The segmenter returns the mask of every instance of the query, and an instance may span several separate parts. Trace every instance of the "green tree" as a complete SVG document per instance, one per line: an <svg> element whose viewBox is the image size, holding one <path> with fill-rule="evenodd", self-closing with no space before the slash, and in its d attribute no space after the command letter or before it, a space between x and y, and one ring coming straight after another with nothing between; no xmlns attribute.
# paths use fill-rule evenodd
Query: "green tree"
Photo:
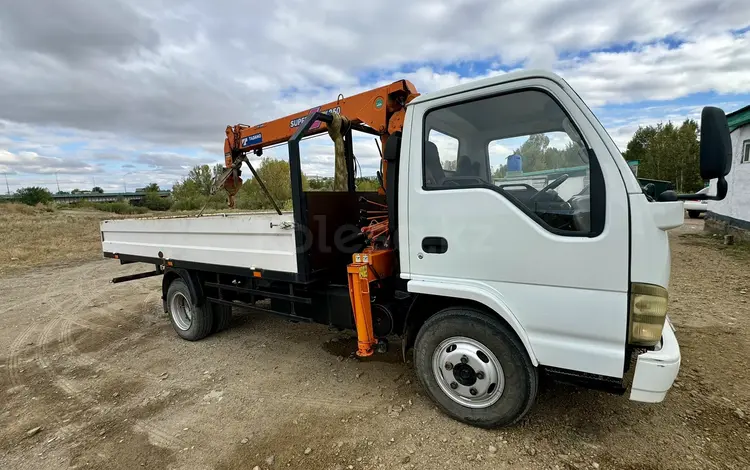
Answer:
<svg viewBox="0 0 750 470"><path fill-rule="evenodd" d="M318 191L331 191L333 187L333 178L323 177L325 178L315 178L309 180L309 186L311 190Z"/></svg>
<svg viewBox="0 0 750 470"><path fill-rule="evenodd" d="M679 127L670 122L666 124L660 123L655 126L640 127L628 143L624 156L628 160L639 160L639 177L651 179L671 181L678 192L694 192L704 187L704 183L700 176L699 163L700 153L698 137L700 129L694 120L685 120Z"/></svg>
<svg viewBox="0 0 750 470"><path fill-rule="evenodd" d="M147 208L154 211L164 211L169 210L173 203L170 197L163 197L159 195L157 191L146 191L142 201L142 205Z"/></svg>
<svg viewBox="0 0 750 470"><path fill-rule="evenodd" d="M494 171L493 175L493 179L502 179L506 177L507 173L507 165L503 164L502 164Z"/></svg>
<svg viewBox="0 0 750 470"><path fill-rule="evenodd" d="M83 192L80 189L76 188L71 191L71 194L80 194Z"/></svg>
<svg viewBox="0 0 750 470"><path fill-rule="evenodd" d="M550 137L545 134L536 134L529 136L527 140L518 148L513 152L522 156L522 172L529 172L558 169L568 168L585 165L586 161L581 156L581 147L561 133L551 133L558 134L568 141L562 149L551 145Z"/></svg>
<svg viewBox="0 0 750 470"><path fill-rule="evenodd" d="M159 185L155 183L151 183L144 188L144 192L148 193L151 192L159 192L160 190Z"/></svg>
<svg viewBox="0 0 750 470"><path fill-rule="evenodd" d="M648 144L653 138L656 132L655 128L650 126L644 127L639 127L627 145L626 150L623 154L624 158L629 161L641 161L645 160L646 151Z"/></svg>
<svg viewBox="0 0 750 470"><path fill-rule="evenodd" d="M216 209L227 208L226 192L222 189L218 189L215 194L211 194L215 178L224 171L223 165L216 165L212 168L207 165L202 165L193 167L182 181L174 184L172 190L172 196L173 204L172 209L177 210L196 210L205 207Z"/></svg>
<svg viewBox="0 0 750 470"><path fill-rule="evenodd" d="M287 208L291 207L291 184L289 163L287 161L264 158L256 170L259 176L278 205ZM271 209L273 206L267 196L263 191L255 178L245 181L237 196L237 207L243 209ZM305 176L303 174L303 189L308 189L309 185Z"/></svg>
<svg viewBox="0 0 750 470"><path fill-rule="evenodd" d="M522 168L523 172L530 172L550 169L545 158L545 154L550 142L549 138L543 134L536 134L530 136L514 153L522 155Z"/></svg>
<svg viewBox="0 0 750 470"><path fill-rule="evenodd" d="M101 187L96 186L92 188L91 192L93 193L97 193L101 194L105 192L104 191Z"/></svg>
<svg viewBox="0 0 750 470"><path fill-rule="evenodd" d="M52 195L48 189L40 187L27 187L17 190L15 194L21 203L29 205L35 205L40 203L45 204L52 201Z"/></svg>
<svg viewBox="0 0 750 470"><path fill-rule="evenodd" d="M360 177L355 179L356 190L363 192L372 192L376 191L380 188L380 184L377 177Z"/></svg>
<svg viewBox="0 0 750 470"><path fill-rule="evenodd" d="M201 195L208 196L210 195L213 184L213 175L209 166L207 165L200 165L202 166L197 166L190 170L187 179L195 184L197 190Z"/></svg>

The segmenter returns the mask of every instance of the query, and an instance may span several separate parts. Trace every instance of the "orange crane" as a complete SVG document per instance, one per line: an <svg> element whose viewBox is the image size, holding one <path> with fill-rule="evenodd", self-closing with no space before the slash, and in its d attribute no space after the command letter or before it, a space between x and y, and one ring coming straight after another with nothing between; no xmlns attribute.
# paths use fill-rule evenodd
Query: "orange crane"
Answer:
<svg viewBox="0 0 750 470"><path fill-rule="evenodd" d="M317 113L338 117L334 122L348 129L353 129L379 136L383 148L390 135L403 129L406 105L419 95L412 83L407 80L399 80L390 84L348 97L339 96L337 100L317 107L264 123L252 126L241 124L227 127L224 149L226 171L221 182L230 195L230 206L241 184L240 169L242 162L246 163L264 190L263 184L247 158L247 153L252 152L258 156L262 155L263 148L290 141L310 116ZM373 322L370 293L370 283L382 281L393 274L395 253L389 242L389 225L386 204L366 200L373 208L365 213L364 223L361 229L367 238L369 244L362 252L352 255L352 261L347 267L350 300L353 310L358 339L358 356L371 356L378 341L373 331ZM328 132L333 125L317 119L305 132L304 137ZM380 194L387 193L387 162L383 159ZM339 143L334 139L338 149Z"/></svg>

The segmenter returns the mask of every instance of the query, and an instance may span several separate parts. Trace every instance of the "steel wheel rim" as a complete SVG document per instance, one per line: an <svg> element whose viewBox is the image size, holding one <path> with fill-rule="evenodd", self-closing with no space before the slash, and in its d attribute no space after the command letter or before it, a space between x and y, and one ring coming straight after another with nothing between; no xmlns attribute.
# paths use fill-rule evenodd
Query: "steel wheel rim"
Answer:
<svg viewBox="0 0 750 470"><path fill-rule="evenodd" d="M480 342L470 338L457 336L444 339L433 352L432 361L433 372L436 380L442 391L453 401L469 408L485 408L491 406L499 400L503 393L505 382L503 370L499 361L492 351Z"/></svg>
<svg viewBox="0 0 750 470"><path fill-rule="evenodd" d="M193 318L192 309L190 302L184 294L177 292L172 298L170 304L170 312L175 324L180 330L185 331L191 327Z"/></svg>

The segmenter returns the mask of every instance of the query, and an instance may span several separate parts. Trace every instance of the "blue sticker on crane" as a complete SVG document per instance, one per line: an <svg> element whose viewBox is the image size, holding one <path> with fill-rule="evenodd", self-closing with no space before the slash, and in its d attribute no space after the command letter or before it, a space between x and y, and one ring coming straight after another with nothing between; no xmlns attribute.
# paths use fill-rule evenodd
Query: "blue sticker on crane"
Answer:
<svg viewBox="0 0 750 470"><path fill-rule="evenodd" d="M242 139L241 144L242 147L246 147L258 144L262 142L262 133L257 133L252 135L251 135Z"/></svg>

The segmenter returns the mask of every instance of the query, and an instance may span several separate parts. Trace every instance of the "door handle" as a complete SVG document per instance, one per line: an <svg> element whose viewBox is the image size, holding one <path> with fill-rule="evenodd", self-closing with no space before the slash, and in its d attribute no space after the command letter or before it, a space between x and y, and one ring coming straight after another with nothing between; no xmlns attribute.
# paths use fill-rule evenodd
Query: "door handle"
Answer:
<svg viewBox="0 0 750 470"><path fill-rule="evenodd" d="M448 248L448 243L446 239L442 237L425 237L422 241L422 250L427 253L437 254L441 254L447 252Z"/></svg>

